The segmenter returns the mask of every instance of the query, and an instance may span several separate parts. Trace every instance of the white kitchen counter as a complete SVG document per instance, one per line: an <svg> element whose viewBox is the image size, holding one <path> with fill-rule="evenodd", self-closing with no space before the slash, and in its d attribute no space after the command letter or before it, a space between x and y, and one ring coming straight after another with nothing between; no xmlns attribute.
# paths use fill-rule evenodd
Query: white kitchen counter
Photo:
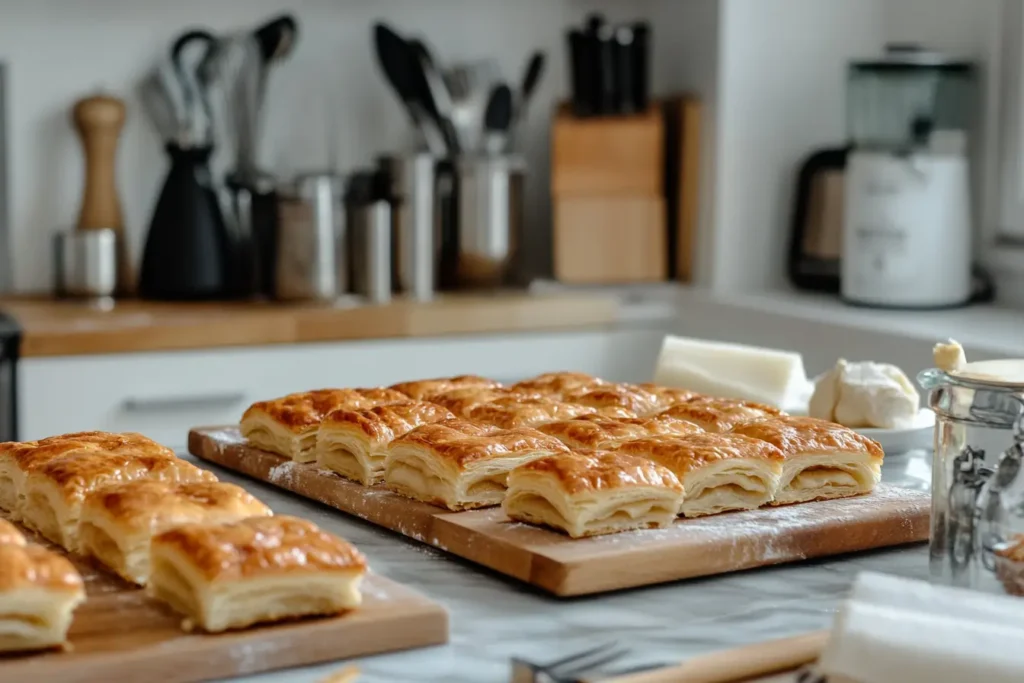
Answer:
<svg viewBox="0 0 1024 683"><path fill-rule="evenodd" d="M393 683L428 681L452 683L502 683L509 680L509 659L516 655L541 663L612 641L630 649L631 655L617 664L623 666L673 662L702 653L824 628L829 624L838 604L858 571L871 570L918 578L927 576L927 549L922 545L788 565L583 598L557 599L434 549L265 484L255 482L203 463L224 480L242 484L280 513L301 515L355 543L368 557L374 571L418 590L450 609L452 635L448 646L370 657L354 663L363 671L358 683ZM884 480L926 490L930 469L926 453L889 457L884 467ZM347 664L336 663L237 679L239 683L316 683Z"/></svg>

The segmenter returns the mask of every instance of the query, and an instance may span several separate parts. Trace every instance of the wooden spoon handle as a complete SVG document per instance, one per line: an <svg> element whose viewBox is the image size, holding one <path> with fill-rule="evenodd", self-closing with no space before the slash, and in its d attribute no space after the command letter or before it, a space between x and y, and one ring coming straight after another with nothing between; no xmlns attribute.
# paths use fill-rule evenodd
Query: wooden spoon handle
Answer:
<svg viewBox="0 0 1024 683"><path fill-rule="evenodd" d="M119 99L110 96L98 95L77 101L73 110L73 121L80 136L85 158L85 183L77 228L82 229L110 228L119 231L123 230L123 219L116 186L115 167L117 144L126 116L125 103Z"/></svg>
<svg viewBox="0 0 1024 683"><path fill-rule="evenodd" d="M694 658L676 666L619 677L602 679L602 683L725 683L734 683L769 674L793 670L818 658L828 639L828 631L818 631L794 637L760 643Z"/></svg>

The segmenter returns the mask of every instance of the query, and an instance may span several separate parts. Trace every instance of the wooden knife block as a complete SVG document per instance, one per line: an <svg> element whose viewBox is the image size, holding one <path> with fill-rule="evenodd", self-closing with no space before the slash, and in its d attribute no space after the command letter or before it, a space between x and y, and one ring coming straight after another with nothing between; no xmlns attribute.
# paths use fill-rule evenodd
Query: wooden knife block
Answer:
<svg viewBox="0 0 1024 683"><path fill-rule="evenodd" d="M685 184L695 185L696 164L689 153L697 148L696 130L692 124L696 99L676 98L667 102L654 102L647 112L625 117L576 118L566 104L559 107L553 122L551 186L553 205L553 241L554 275L558 281L575 284L608 284L661 281L674 277L685 281L689 279L692 235L694 231L696 192Z"/></svg>

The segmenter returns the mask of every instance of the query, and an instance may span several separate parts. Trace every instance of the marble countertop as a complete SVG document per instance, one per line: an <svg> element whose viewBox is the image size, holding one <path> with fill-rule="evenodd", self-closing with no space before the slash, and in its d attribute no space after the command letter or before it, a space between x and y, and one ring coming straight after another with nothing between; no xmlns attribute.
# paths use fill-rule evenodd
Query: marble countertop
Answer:
<svg viewBox="0 0 1024 683"><path fill-rule="evenodd" d="M794 564L582 598L558 599L436 550L270 486L242 478L204 463L225 480L242 484L280 513L300 515L353 542L367 555L375 572L414 588L449 608L452 634L448 646L369 657L354 662L362 672L358 683L399 683L407 681L444 681L448 683L503 683L509 679L511 657L517 656L542 663L605 643L617 643L631 652L615 666L676 662L696 654L827 628L840 600L859 571L872 570L919 578L927 577L927 547L922 545ZM927 490L931 468L928 453L917 452L887 458L883 478L891 483ZM335 663L235 679L239 683L316 683L347 664Z"/></svg>

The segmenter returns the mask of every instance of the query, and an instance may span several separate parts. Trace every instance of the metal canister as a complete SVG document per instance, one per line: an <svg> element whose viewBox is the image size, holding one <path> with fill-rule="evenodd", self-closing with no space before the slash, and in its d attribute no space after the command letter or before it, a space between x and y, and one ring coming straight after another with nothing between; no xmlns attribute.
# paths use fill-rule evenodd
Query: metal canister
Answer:
<svg viewBox="0 0 1024 683"><path fill-rule="evenodd" d="M351 259L353 291L374 303L382 303L390 300L392 289L392 208L390 203L381 199L353 207L352 215L354 220L351 237Z"/></svg>
<svg viewBox="0 0 1024 683"><path fill-rule="evenodd" d="M57 233L54 238L54 277L55 293L61 297L92 299L110 304L118 286L118 267L117 234L113 229L92 229Z"/></svg>
<svg viewBox="0 0 1024 683"><path fill-rule="evenodd" d="M388 179L388 194L393 204L392 217L395 241L397 290L413 299L426 301L433 297L437 284L438 248L439 242L435 233L435 177L436 158L430 154L421 153L401 156L382 157L381 166Z"/></svg>
<svg viewBox="0 0 1024 683"><path fill-rule="evenodd" d="M462 287L495 287L507 284L513 274L519 241L522 236L525 162L519 156L479 156L459 159L456 165L456 194L457 198L456 227L458 248L457 265L457 282Z"/></svg>
<svg viewBox="0 0 1024 683"><path fill-rule="evenodd" d="M278 190L278 210L274 288L274 297L281 300L311 300L332 301L347 292L346 222L343 202L344 184L342 177L332 173L310 173L297 176L296 181Z"/></svg>

